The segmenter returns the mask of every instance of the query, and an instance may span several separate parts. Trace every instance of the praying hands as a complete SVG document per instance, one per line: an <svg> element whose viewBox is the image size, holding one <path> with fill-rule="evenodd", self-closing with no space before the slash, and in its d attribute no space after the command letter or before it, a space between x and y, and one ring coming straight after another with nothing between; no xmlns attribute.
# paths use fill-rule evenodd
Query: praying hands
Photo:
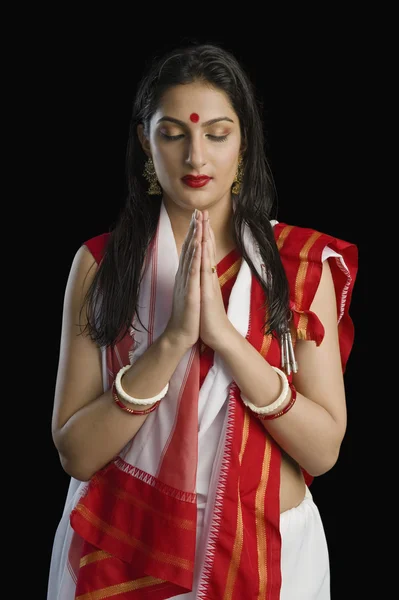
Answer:
<svg viewBox="0 0 399 600"><path fill-rule="evenodd" d="M188 349L196 343L199 338L209 347L214 347L224 328L232 327L225 310L216 268L216 252L215 237L209 219L209 214L207 210L202 212L195 210L181 252L178 270L176 274L172 313L167 328L168 333L181 343Z"/></svg>

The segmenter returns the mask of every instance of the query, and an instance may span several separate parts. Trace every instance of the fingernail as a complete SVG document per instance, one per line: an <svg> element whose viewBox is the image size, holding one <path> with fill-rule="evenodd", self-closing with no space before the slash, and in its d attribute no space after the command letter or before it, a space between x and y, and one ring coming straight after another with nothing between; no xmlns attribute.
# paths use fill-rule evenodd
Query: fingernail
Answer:
<svg viewBox="0 0 399 600"><path fill-rule="evenodd" d="M194 219L197 219L199 211L196 209L194 211Z"/></svg>

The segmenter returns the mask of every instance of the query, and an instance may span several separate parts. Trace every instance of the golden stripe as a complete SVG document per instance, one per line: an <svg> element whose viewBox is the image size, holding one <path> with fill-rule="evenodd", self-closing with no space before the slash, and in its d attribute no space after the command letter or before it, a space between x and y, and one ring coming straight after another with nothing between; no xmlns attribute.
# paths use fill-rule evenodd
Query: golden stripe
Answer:
<svg viewBox="0 0 399 600"><path fill-rule="evenodd" d="M238 497L237 512L237 522L236 533L232 555L229 568L223 600L231 600L233 594L235 582L239 566L243 544L243 523L241 501L239 491L240 481L238 481L238 488L237 493Z"/></svg>
<svg viewBox="0 0 399 600"><path fill-rule="evenodd" d="M80 568L81 568L89 564L111 557L112 555L104 551L99 550L88 554L81 558L80 563Z"/></svg>
<svg viewBox="0 0 399 600"><path fill-rule="evenodd" d="M301 313L298 321L298 325L296 331L296 335L298 339L301 339L306 340L307 338L307 330L308 322L309 318L307 314L303 313Z"/></svg>
<svg viewBox="0 0 399 600"><path fill-rule="evenodd" d="M242 511L239 487L240 489L240 480L239 478L237 493L238 500L237 509L237 521L236 534L227 579L224 596L224 600L228 600L232 598L233 591L241 556L243 544L243 524ZM241 446L239 456L240 467L248 440L250 420L248 412L245 410Z"/></svg>
<svg viewBox="0 0 399 600"><path fill-rule="evenodd" d="M112 597L154 585L164 583L164 580L159 579L149 576L138 579L107 587L96 591L83 594L76 597L76 600L105 600Z"/></svg>
<svg viewBox="0 0 399 600"><path fill-rule="evenodd" d="M316 231L309 238L304 245L299 255L300 263L296 278L295 285L295 301L297 309L300 310L302 309L302 305L304 289L304 285L306 277L308 266L308 255L311 248L320 236L322 234Z"/></svg>
<svg viewBox="0 0 399 600"><path fill-rule="evenodd" d="M218 277L220 286L223 287L224 284L238 272L241 264L241 258L240 258L228 269L219 278Z"/></svg>
<svg viewBox="0 0 399 600"><path fill-rule="evenodd" d="M305 328L301 328L296 330L296 335L297 339L302 340L307 340L307 329Z"/></svg>
<svg viewBox="0 0 399 600"><path fill-rule="evenodd" d="M276 243L277 243L278 250L280 251L283 246L285 241L293 227L293 226L286 225L281 231Z"/></svg>
<svg viewBox="0 0 399 600"><path fill-rule="evenodd" d="M264 335L261 348L260 351L261 356L266 357L270 347L272 339L272 335Z"/></svg>
<svg viewBox="0 0 399 600"><path fill-rule="evenodd" d="M259 589L258 600L266 600L267 570L267 544L266 531L265 508L265 497L269 474L271 451L271 445L270 441L266 436L266 443L262 467L262 472L259 486L256 493L255 508L256 530L257 538Z"/></svg>
<svg viewBox="0 0 399 600"><path fill-rule="evenodd" d="M196 521L188 519L183 519L169 515L150 506L141 500L122 490L114 486L111 491L114 495L122 500L127 502L137 507L152 513L166 520L171 522L178 527L188 531L196 530Z"/></svg>
<svg viewBox="0 0 399 600"><path fill-rule="evenodd" d="M239 455L239 459L240 465L241 466L243 456L247 443L249 434L249 430L250 420L248 411L245 411L242 435L242 440L241 447Z"/></svg>
<svg viewBox="0 0 399 600"><path fill-rule="evenodd" d="M139 540L131 536L129 536L117 528L111 526L99 519L84 506L82 504L78 504L76 508L83 516L88 521L94 525L98 529L110 536L123 542L137 549L143 553L150 556L156 560L188 570L193 570L193 565L192 561L159 551L152 551L151 548Z"/></svg>

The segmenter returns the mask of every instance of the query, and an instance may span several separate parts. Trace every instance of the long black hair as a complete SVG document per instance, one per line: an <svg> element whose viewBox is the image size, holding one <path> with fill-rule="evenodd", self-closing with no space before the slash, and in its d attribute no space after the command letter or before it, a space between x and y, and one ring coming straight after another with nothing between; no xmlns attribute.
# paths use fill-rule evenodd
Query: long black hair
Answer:
<svg viewBox="0 0 399 600"><path fill-rule="evenodd" d="M276 199L276 191L266 155L261 109L252 83L235 57L228 51L216 45L195 43L172 51L154 61L139 85L133 105L126 156L127 198L111 232L103 259L95 275L86 297L87 330L92 339L102 346L112 346L124 336L132 325L134 313L140 314L137 304L143 264L148 247L156 231L160 213L162 196L147 195L148 183L143 177L146 157L137 135L137 124L142 124L146 133L149 129L149 122L166 90L176 85L202 81L225 92L240 121L243 150L242 154L244 170L240 193L235 197L234 224L234 236L238 249L263 287L266 297L264 333L275 335L286 329L288 309L288 283L275 240L270 220ZM265 267L264 278L259 278L242 242L243 224L248 225L259 248Z"/></svg>

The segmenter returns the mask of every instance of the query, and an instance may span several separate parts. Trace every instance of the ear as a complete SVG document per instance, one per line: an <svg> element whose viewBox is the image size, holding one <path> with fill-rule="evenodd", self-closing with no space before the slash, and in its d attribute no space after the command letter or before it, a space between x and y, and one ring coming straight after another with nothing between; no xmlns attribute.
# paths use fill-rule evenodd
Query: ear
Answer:
<svg viewBox="0 0 399 600"><path fill-rule="evenodd" d="M139 124L137 127L137 134L142 147L145 154L150 157L151 155L151 148L149 139L145 136L143 124Z"/></svg>

